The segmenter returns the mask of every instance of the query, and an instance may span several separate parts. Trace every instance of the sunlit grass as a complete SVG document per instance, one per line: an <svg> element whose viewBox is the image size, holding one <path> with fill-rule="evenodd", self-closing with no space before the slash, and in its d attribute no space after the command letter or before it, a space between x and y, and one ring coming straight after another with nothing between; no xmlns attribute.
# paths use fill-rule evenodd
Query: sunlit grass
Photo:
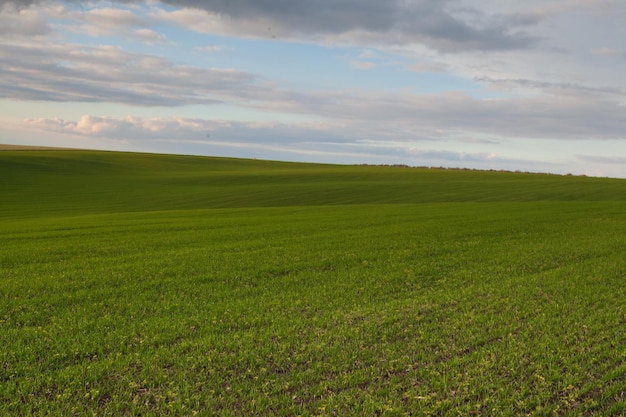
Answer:
<svg viewBox="0 0 626 417"><path fill-rule="evenodd" d="M626 183L616 180L503 173L286 164L251 161L130 154L49 151L31 153L0 153L9 181L0 183L3 200L0 233L0 409L4 415L510 415L623 415L626 411L626 236Z"/></svg>

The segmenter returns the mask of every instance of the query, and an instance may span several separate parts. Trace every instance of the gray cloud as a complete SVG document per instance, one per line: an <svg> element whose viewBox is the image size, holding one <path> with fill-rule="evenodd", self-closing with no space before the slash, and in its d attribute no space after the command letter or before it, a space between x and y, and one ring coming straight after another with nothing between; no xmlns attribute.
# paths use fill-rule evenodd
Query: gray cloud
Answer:
<svg viewBox="0 0 626 417"><path fill-rule="evenodd" d="M273 33L285 37L305 40L318 39L334 39L346 42L375 41L381 44L422 44L437 50L449 52L472 50L502 50L527 48L536 43L537 39L523 32L523 28L539 19L517 14L491 16L473 9L474 19L470 21L464 18L467 14L455 14L451 7L454 2L450 0L299 0L163 0L163 3L179 8L190 8L199 9L228 20L230 34L240 34L246 36L267 36ZM0 0L0 5L11 4L26 7L36 3L32 0ZM123 3L138 2L142 0L128 0ZM220 30L214 24L213 29Z"/></svg>
<svg viewBox="0 0 626 417"><path fill-rule="evenodd" d="M293 94L293 100L287 100L287 92L259 105L258 110L292 112L310 114L348 123L358 130L360 125L379 126L378 133L390 132L419 138L442 137L432 132L474 132L493 136L531 138L622 140L626 131L626 120L623 107L618 99L600 99L590 100L587 94L547 95L489 100L474 98L466 94L452 93L434 95L414 94L392 94L381 92L363 93L331 92L306 94Z"/></svg>
<svg viewBox="0 0 626 417"><path fill-rule="evenodd" d="M30 37L47 35L52 32L48 23L44 17L40 15L37 11L28 9L19 9L10 4L2 5L0 2L0 37L6 40L16 37Z"/></svg>
<svg viewBox="0 0 626 417"><path fill-rule="evenodd" d="M590 98L614 97L612 98L622 99L626 97L626 93L622 88L613 86L610 87L606 86L590 86L568 82L559 82L535 80L523 79L497 79L489 77L476 77L475 80L484 83L489 84L496 88L511 88L519 90L532 91L548 93L555 95L572 95L583 94Z"/></svg>
<svg viewBox="0 0 626 417"><path fill-rule="evenodd" d="M0 44L0 71L3 75L3 81L0 85L0 97L21 100L70 101L77 102L109 102L148 106L165 106L172 107L193 104L203 104L254 98L265 89L258 84L255 76L247 72L225 69L204 69L195 67L176 65L164 58L146 54L129 53L117 48L105 46L90 47L70 44L50 45L31 44L27 45Z"/></svg>
<svg viewBox="0 0 626 417"><path fill-rule="evenodd" d="M605 165L603 164L617 165L622 166L626 165L626 156L622 157L618 156L604 156L582 155L576 155L577 158L583 161L593 163L600 164Z"/></svg>
<svg viewBox="0 0 626 417"><path fill-rule="evenodd" d="M0 0L0 8L9 7L15 7L20 9L28 7L34 4L42 3L44 1L42 0Z"/></svg>

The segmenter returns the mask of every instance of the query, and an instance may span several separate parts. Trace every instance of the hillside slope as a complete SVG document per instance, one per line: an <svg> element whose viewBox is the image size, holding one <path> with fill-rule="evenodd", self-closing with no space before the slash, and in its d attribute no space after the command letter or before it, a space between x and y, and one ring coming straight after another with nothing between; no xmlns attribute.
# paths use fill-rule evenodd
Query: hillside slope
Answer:
<svg viewBox="0 0 626 417"><path fill-rule="evenodd" d="M365 415L616 416L626 414L626 180L490 172L302 164L219 158L62 150L0 151L0 347L0 415L86 415L361 416Z"/></svg>
<svg viewBox="0 0 626 417"><path fill-rule="evenodd" d="M0 216L70 215L94 213L183 209L301 206L351 204L392 204L442 202L590 201L626 201L626 181L617 179L578 177L517 173L374 166L351 166L293 163L204 157L74 150L0 151Z"/></svg>

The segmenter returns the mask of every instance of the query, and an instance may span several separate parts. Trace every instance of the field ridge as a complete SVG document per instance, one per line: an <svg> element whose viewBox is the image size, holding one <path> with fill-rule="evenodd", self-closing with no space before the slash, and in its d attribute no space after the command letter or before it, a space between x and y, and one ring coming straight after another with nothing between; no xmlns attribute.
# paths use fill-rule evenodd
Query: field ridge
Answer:
<svg viewBox="0 0 626 417"><path fill-rule="evenodd" d="M8 151L0 153L0 174L3 198L0 215L31 216L48 215L182 209L305 206L316 205L371 204L408 204L437 202L626 201L626 180L522 173L419 168L405 169L396 167L312 164L174 155L130 153L75 150L69 151Z"/></svg>

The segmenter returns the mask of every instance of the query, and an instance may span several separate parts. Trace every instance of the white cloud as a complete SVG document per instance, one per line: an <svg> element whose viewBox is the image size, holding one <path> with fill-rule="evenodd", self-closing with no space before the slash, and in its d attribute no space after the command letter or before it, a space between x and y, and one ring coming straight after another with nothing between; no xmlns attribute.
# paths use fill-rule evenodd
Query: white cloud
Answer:
<svg viewBox="0 0 626 417"><path fill-rule="evenodd" d="M82 36L86 35L94 38L108 36L120 36L150 44L168 42L167 38L153 29L155 22L146 13L134 10L132 6L120 7L107 7L101 3L92 3L90 8L71 8L62 4L51 4L36 8L32 6L25 9L7 9L13 13L0 12L0 34L3 28L2 19L10 18L12 25L6 25L6 33L14 36L20 33L20 28L38 28L40 34L48 34L54 31L58 33L64 31ZM53 21L52 25L47 21Z"/></svg>
<svg viewBox="0 0 626 417"><path fill-rule="evenodd" d="M140 28L142 29L137 29L130 32L129 36L137 39L147 43L163 43L167 42L167 38L165 36L150 29L144 28Z"/></svg>
<svg viewBox="0 0 626 417"><path fill-rule="evenodd" d="M53 7L48 7L44 9L50 18L60 21L59 25L70 31L88 35L93 37L126 34L130 33L136 28L148 28L150 23L149 20L135 13L131 10L121 8L105 7L98 7L86 9L70 9L61 4Z"/></svg>

